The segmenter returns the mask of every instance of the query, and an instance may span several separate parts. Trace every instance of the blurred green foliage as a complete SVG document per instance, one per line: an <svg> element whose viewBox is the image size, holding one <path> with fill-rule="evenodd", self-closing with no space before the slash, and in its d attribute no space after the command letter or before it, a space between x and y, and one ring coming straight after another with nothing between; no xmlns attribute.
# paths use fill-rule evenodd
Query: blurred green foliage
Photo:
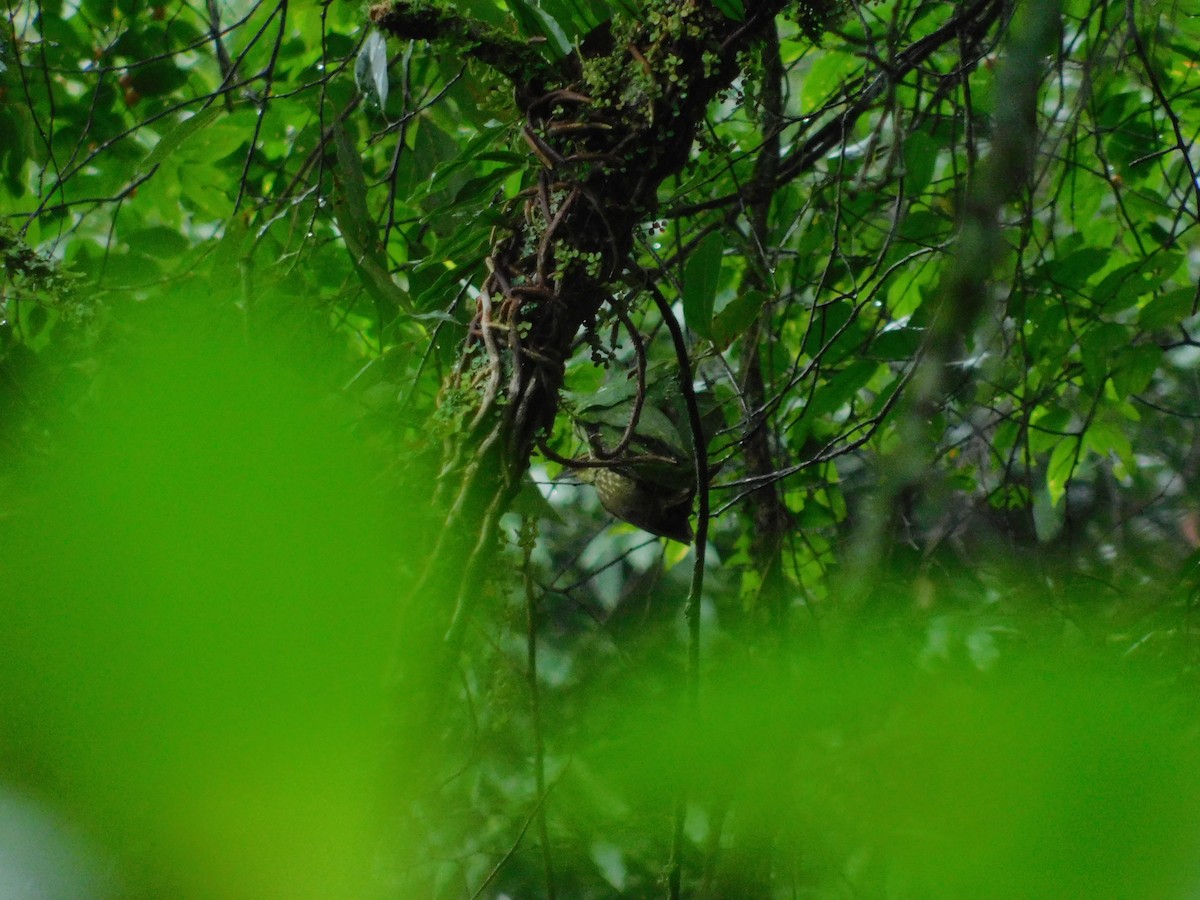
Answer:
<svg viewBox="0 0 1200 900"><path fill-rule="evenodd" d="M693 838L703 847L722 825L712 814L731 809L740 833L756 833L746 823L759 823L764 843L748 853L774 859L780 888L802 897L1185 897L1195 889L1200 793L1193 702L1164 693L1154 679L1103 663L1092 652L1067 653L1044 646L1012 650L1000 667L984 674L971 667L922 667L913 663L910 632L891 628L854 644L808 652L790 662L788 677L764 667L733 667L707 683L702 716L691 719L668 702L649 709L634 674L628 689L591 701L602 709L586 726L595 739L581 744L560 789L590 807L580 818L644 816L669 799L680 778L693 780ZM601 803L587 789L583 770L609 787L620 786ZM749 884L727 875L724 890Z"/></svg>
<svg viewBox="0 0 1200 900"><path fill-rule="evenodd" d="M899 413L955 260L976 176L1012 106L1005 87L1011 5L920 0L794 5L778 18L780 81L758 51L709 113L682 174L666 183L635 235L632 264L653 272L690 327L697 374L716 410L708 451L720 463L704 607L700 712L683 713L685 551L608 521L592 495L549 461L535 467L519 508L540 521L527 563L511 515L459 658L440 653L451 598L419 577L435 546L474 547L475 535L443 535L436 458L468 418L471 397L450 390L494 236L508 224L505 205L539 180L509 84L475 61L420 42L369 44L365 10L357 4L218 3L217 41L208 6L105 0L8 2L0 45L0 836L38 821L7 816L14 796L91 841L103 896L207 898L543 896L553 868L560 898L661 893L675 797L686 787L685 886L694 897L1191 897L1197 890L1196 602L1199 595L1196 133L1200 4L1064 0L1057 36L1021 75L1039 81L1033 174L998 210L995 266L979 286L980 326L963 334L916 418ZM637 359L622 325L607 314L564 364L567 394L549 446L578 453L576 418L622 433ZM608 22L678 24L679 3L469 2L450 6L532 45L549 66ZM762 433L788 531L774 547L778 580L764 567L746 446ZM650 396L675 390L675 358L657 309L630 299L628 312L645 341ZM636 106L680 68L633 67L626 98ZM777 180L754 228L758 163L778 140ZM852 543L875 517L886 559L856 568ZM643 433L686 448L676 422L644 412ZM989 6L1007 13L954 29L955 15ZM750 4L721 1L714 8L736 20ZM894 509L871 506L892 478ZM545 796L534 771L544 749Z"/></svg>
<svg viewBox="0 0 1200 900"><path fill-rule="evenodd" d="M365 896L384 763L382 737L386 663L399 649L400 560L395 540L407 531L396 515L405 498L380 487L378 461L352 436L344 408L301 368L302 359L267 340L248 345L226 308L200 298L165 300L125 319L129 334L102 355L89 393L46 456L7 452L3 468L15 476L0 529L5 550L0 605L0 707L3 780L28 785L133 865L121 872L131 895L150 897Z"/></svg>

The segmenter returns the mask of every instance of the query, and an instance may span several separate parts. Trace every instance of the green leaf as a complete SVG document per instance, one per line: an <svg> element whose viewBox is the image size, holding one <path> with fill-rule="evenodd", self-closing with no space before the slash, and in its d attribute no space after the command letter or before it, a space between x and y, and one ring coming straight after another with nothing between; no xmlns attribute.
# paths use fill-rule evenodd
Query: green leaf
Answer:
<svg viewBox="0 0 1200 900"><path fill-rule="evenodd" d="M905 174L904 189L909 196L921 193L930 185L936 165L939 145L931 136L921 130L907 136L904 145Z"/></svg>
<svg viewBox="0 0 1200 900"><path fill-rule="evenodd" d="M818 109L834 96L840 95L844 87L859 70L860 63L857 57L849 53L829 52L818 57L805 77L801 89L802 103L805 110Z"/></svg>
<svg viewBox="0 0 1200 900"><path fill-rule="evenodd" d="M1067 330L1063 327L1066 317L1066 312L1061 303L1055 302L1051 303L1048 298L1036 297L1028 299L1026 307L1027 321L1026 330L1029 353L1037 359L1049 350L1070 343Z"/></svg>
<svg viewBox="0 0 1200 900"><path fill-rule="evenodd" d="M1112 250L1093 247L1086 247L1069 254L1061 259L1055 259L1046 265L1051 279L1057 285L1072 288L1082 288L1091 277L1108 263L1112 256Z"/></svg>
<svg viewBox="0 0 1200 900"><path fill-rule="evenodd" d="M828 528L836 526L838 520L834 513L828 507L815 502L808 502L798 517L798 524L801 529L813 529Z"/></svg>
<svg viewBox="0 0 1200 900"><path fill-rule="evenodd" d="M741 22L745 20L745 8L742 0L714 0L713 4L723 15L732 20Z"/></svg>
<svg viewBox="0 0 1200 900"><path fill-rule="evenodd" d="M1036 536L1039 542L1046 543L1054 539L1061 533L1066 521L1066 504L1060 504L1056 498L1052 498L1049 491L1043 490L1037 490L1032 499L1032 515Z"/></svg>
<svg viewBox="0 0 1200 900"><path fill-rule="evenodd" d="M607 409L631 402L637 391L637 382L630 378L616 378L608 381L596 390L582 396L568 393L569 397L576 403L579 410L587 414L585 418L598 418L593 411Z"/></svg>
<svg viewBox="0 0 1200 900"><path fill-rule="evenodd" d="M333 118L333 128L337 161L337 167L334 183L334 208L339 227L355 244L366 244L375 228L374 223L369 219L366 197L367 188L361 159L339 118Z"/></svg>
<svg viewBox="0 0 1200 900"><path fill-rule="evenodd" d="M1153 298L1139 311L1138 326L1148 330L1156 330L1174 327L1191 315L1196 295L1195 289L1189 287L1174 290Z"/></svg>
<svg viewBox="0 0 1200 900"><path fill-rule="evenodd" d="M1183 254L1160 252L1144 260L1135 261L1108 273L1092 293L1092 300L1107 311L1116 312L1134 305L1139 298L1153 292L1159 288L1178 271L1184 260Z"/></svg>
<svg viewBox="0 0 1200 900"><path fill-rule="evenodd" d="M682 294L684 314L688 327L702 338L711 338L715 298L719 281L725 241L721 234L714 232L707 236L691 253L685 269Z"/></svg>
<svg viewBox="0 0 1200 900"><path fill-rule="evenodd" d="M855 312L854 304L847 299L825 302L814 314L811 328L806 329L801 349L804 354L815 356L845 328Z"/></svg>
<svg viewBox="0 0 1200 900"><path fill-rule="evenodd" d="M526 157L506 151L488 151L508 130L508 126L501 125L484 129L469 143L437 166L429 185L431 191L443 188L451 178L476 161L489 160L516 162L524 162ZM428 122L422 128L430 128L436 132L440 130ZM421 152L421 146L417 145L414 152Z"/></svg>
<svg viewBox="0 0 1200 900"><path fill-rule="evenodd" d="M539 0L538 5L569 32L569 37L573 38L597 27L611 16L610 12L604 7L597 8L595 4L575 2L575 0Z"/></svg>
<svg viewBox="0 0 1200 900"><path fill-rule="evenodd" d="M1121 463L1128 467L1133 464L1133 451L1129 436L1118 422L1098 418L1089 425L1083 439L1083 450L1104 458L1112 454L1116 456Z"/></svg>
<svg viewBox="0 0 1200 900"><path fill-rule="evenodd" d="M364 42L355 65L355 79L360 91L365 94L373 94L380 107L386 106L389 90L388 56L385 38L377 31L372 31Z"/></svg>
<svg viewBox="0 0 1200 900"><path fill-rule="evenodd" d="M1141 116L1124 121L1120 126L1109 138L1106 145L1109 159L1120 168L1122 175L1129 177L1139 177L1147 173L1148 167L1141 165L1135 166L1131 164L1145 156L1148 148L1156 147L1160 141L1160 132L1152 118L1150 108L1143 105L1139 95L1138 101Z"/></svg>
<svg viewBox="0 0 1200 900"><path fill-rule="evenodd" d="M560 58L570 53L572 49L571 45L559 23L545 10L527 0L508 0L508 6L517 20L522 31L530 36L538 36L546 38L556 57Z"/></svg>
<svg viewBox="0 0 1200 900"><path fill-rule="evenodd" d="M1064 434L1071 423L1072 416L1070 410L1060 406L1051 406L1047 407L1039 407L1032 416L1028 441L1030 453L1038 455L1064 439Z"/></svg>
<svg viewBox="0 0 1200 900"><path fill-rule="evenodd" d="M725 349L754 323L767 298L767 294L757 290L749 290L739 294L723 306L714 316L712 322L712 341L718 348Z"/></svg>
<svg viewBox="0 0 1200 900"><path fill-rule="evenodd" d="M199 112L185 120L165 134L142 160L141 169L145 171L162 162L189 139L216 121L222 112L220 107L214 105Z"/></svg>
<svg viewBox="0 0 1200 900"><path fill-rule="evenodd" d="M686 445L679 431L663 411L648 403L642 407L635 432L639 438L652 440L661 444L675 456L684 457L688 455L683 449ZM610 446L615 445L623 434L632 413L632 403L588 412L587 421L604 426L602 433L606 443Z"/></svg>
<svg viewBox="0 0 1200 900"><path fill-rule="evenodd" d="M1113 374L1113 388L1121 398L1140 393L1147 388L1162 362L1163 352L1159 346L1144 344L1125 348L1118 356L1116 368Z"/></svg>
<svg viewBox="0 0 1200 900"><path fill-rule="evenodd" d="M164 59L155 61L139 67L131 73L131 87L143 97L159 97L167 95L177 90L187 82L188 74L172 62Z"/></svg>
<svg viewBox="0 0 1200 900"><path fill-rule="evenodd" d="M153 226L134 231L123 235L126 242L139 253L149 256L170 259L176 259L183 256L190 247L188 240L177 229L163 226Z"/></svg>
<svg viewBox="0 0 1200 900"><path fill-rule="evenodd" d="M493 195L499 187L518 167L510 166L496 169L484 175L478 176L465 182L455 195L454 200L448 206L443 207L443 211L477 202Z"/></svg>
<svg viewBox="0 0 1200 900"><path fill-rule="evenodd" d="M441 171L441 164L458 160L471 152L473 148L489 141L492 135L480 135L479 139L466 148L460 147L452 136L446 133L432 118L421 116L416 121L415 133L412 137L412 152L403 153L397 176L397 189L408 195L410 203L424 202L433 194L445 188L455 190L467 179L460 166L456 166L439 181L435 183L429 179Z"/></svg>
<svg viewBox="0 0 1200 900"><path fill-rule="evenodd" d="M910 328L892 328L882 332L871 343L867 352L873 359L895 361L908 360L914 357L921 344L923 333L920 329Z"/></svg>
<svg viewBox="0 0 1200 900"><path fill-rule="evenodd" d="M561 58L570 54L573 49L572 42L558 21L545 9L541 5L533 6L533 11L542 24L543 33L554 50L556 57Z"/></svg>
<svg viewBox="0 0 1200 900"><path fill-rule="evenodd" d="M1052 506L1057 507L1063 496L1080 458L1081 442L1077 436L1068 436L1059 440L1051 454L1047 470L1046 479L1047 489Z"/></svg>
<svg viewBox="0 0 1200 900"><path fill-rule="evenodd" d="M806 419L836 412L852 399L870 380L879 367L880 363L870 360L860 360L851 364L817 389L805 409L804 415Z"/></svg>
<svg viewBox="0 0 1200 900"><path fill-rule="evenodd" d="M1113 351L1127 344L1130 337L1128 329L1113 323L1101 323L1084 334L1080 341L1080 350L1084 369L1093 384L1099 385L1108 374Z"/></svg>
<svg viewBox="0 0 1200 900"><path fill-rule="evenodd" d="M643 22L645 19L645 14L640 3L636 0L611 0L611 4L599 4L602 8L607 5L617 7L624 15L637 22Z"/></svg>
<svg viewBox="0 0 1200 900"><path fill-rule="evenodd" d="M5 176L6 186L11 196L15 198L24 194L25 186L21 177L27 157L25 140L27 133L23 127L24 117L0 107L0 133L6 136L4 141L0 143L0 160L5 161Z"/></svg>
<svg viewBox="0 0 1200 900"><path fill-rule="evenodd" d="M1031 501L1029 489L1025 485L1003 484L996 489L988 498L989 505L994 508L1007 510L1027 508Z"/></svg>
<svg viewBox="0 0 1200 900"><path fill-rule="evenodd" d="M411 299L396 283L390 274L388 261L379 240L376 224L370 217L366 199L366 184L361 158L351 142L339 117L334 116L333 123L337 163L334 181L333 202L334 216L360 280L374 300L379 324L383 326L393 319L397 310L414 311Z"/></svg>

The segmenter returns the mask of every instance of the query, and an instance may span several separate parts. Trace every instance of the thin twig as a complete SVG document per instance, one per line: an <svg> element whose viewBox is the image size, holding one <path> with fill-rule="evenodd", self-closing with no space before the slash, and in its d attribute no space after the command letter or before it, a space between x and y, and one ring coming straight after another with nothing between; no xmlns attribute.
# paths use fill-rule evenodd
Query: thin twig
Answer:
<svg viewBox="0 0 1200 900"><path fill-rule="evenodd" d="M1166 95L1154 71L1147 47L1137 27L1135 6L1133 0L1126 0L1126 15L1131 39L1137 55L1143 66L1150 88L1161 105L1172 126L1177 149L1189 175L1190 181L1197 200L1197 209L1192 217L1200 222L1200 183L1197 171L1191 160L1189 144L1183 133L1180 120L1172 107L1170 99Z"/></svg>
<svg viewBox="0 0 1200 900"><path fill-rule="evenodd" d="M628 333L635 350L637 388L629 421L617 445L610 450L598 448L593 451L598 459L613 459L621 455L627 449L635 434L644 404L646 391L646 373L647 363L644 345L636 326L631 319L623 302L614 297L611 304L617 317Z"/></svg>
<svg viewBox="0 0 1200 900"><path fill-rule="evenodd" d="M698 519L695 540L695 555L690 589L685 608L685 618L688 629L687 699L689 713L694 717L699 710L700 617L709 517L709 472L707 449L699 407L694 388L692 367L684 335L669 303L655 284L647 279L645 286L650 293L671 336L679 367L679 381L688 416L693 443L698 511ZM685 772L675 804L671 856L668 871L668 891L672 900L677 900L681 895L682 856L687 795Z"/></svg>
<svg viewBox="0 0 1200 900"><path fill-rule="evenodd" d="M518 850L525 834L538 815L541 805L541 801L531 812L523 824L513 844L488 875L483 882L471 896L471 900L478 900L483 894ZM565 775L569 767L569 761L542 798L542 802Z"/></svg>

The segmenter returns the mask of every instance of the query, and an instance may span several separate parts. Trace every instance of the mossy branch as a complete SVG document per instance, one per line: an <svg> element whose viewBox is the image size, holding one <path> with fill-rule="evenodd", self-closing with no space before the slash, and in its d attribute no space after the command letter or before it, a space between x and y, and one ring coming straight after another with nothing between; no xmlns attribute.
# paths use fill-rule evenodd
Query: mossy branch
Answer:
<svg viewBox="0 0 1200 900"><path fill-rule="evenodd" d="M407 0L391 0L371 6L369 16L374 25L393 37L405 40L441 41L494 69L518 86L545 78L550 73L551 65L530 43L513 37L451 9L443 9L424 3Z"/></svg>

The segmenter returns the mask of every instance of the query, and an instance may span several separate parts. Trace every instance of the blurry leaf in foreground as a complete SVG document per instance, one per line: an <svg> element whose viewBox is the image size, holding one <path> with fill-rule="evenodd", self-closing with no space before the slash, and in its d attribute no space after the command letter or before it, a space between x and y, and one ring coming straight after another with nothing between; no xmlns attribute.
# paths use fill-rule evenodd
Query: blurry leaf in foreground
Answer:
<svg viewBox="0 0 1200 900"><path fill-rule="evenodd" d="M739 840L763 840L762 853L791 855L802 883L849 882L857 896L904 898L1118 897L1156 899L1193 896L1200 881L1200 748L1178 698L1164 697L1162 685L1127 669L1112 671L1088 662L1065 662L1055 653L1004 656L989 672L922 671L890 640L862 641L853 652L809 654L794 663L792 689L764 668L708 685L701 722L680 714L677 702L649 710L644 690L623 694L606 685L606 697L593 703L593 744L573 770L603 773L643 815L670 799L675 785L685 777L700 808L731 810L728 838L744 863L748 850Z"/></svg>
<svg viewBox="0 0 1200 900"><path fill-rule="evenodd" d="M396 585L397 501L371 481L373 469L328 397L297 371L304 359L277 359L266 345L249 348L232 322L176 310L169 324L140 328L140 337L104 363L88 408L58 446L52 466L24 462L22 501L16 514L0 520L5 555L0 593L0 778L30 786L71 819L85 823L122 859L130 896L214 897L369 897L368 881L381 762L384 672L394 646Z"/></svg>

